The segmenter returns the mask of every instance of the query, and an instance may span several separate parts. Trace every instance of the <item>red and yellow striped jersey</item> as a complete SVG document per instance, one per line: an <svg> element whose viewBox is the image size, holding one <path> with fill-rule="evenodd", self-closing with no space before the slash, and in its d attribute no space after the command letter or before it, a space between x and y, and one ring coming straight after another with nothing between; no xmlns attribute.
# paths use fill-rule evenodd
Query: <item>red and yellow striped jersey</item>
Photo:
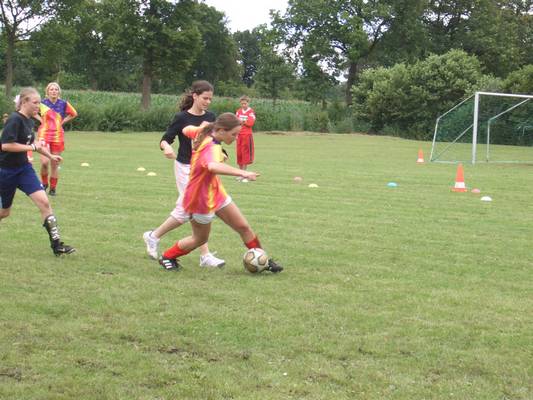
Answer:
<svg viewBox="0 0 533 400"><path fill-rule="evenodd" d="M68 115L75 117L77 113L73 106L65 100L59 99L53 104L49 99L45 99L41 102L40 109L40 114L42 122L38 130L38 136L39 140L43 140L48 143L64 143L64 130L62 124L64 118Z"/></svg>
<svg viewBox="0 0 533 400"><path fill-rule="evenodd" d="M210 162L224 162L224 157L221 145L210 136L207 136L197 150L193 151L191 159L191 166L189 180L184 196L183 205L187 213L207 214L216 211L226 200L228 195L218 176L207 169Z"/></svg>

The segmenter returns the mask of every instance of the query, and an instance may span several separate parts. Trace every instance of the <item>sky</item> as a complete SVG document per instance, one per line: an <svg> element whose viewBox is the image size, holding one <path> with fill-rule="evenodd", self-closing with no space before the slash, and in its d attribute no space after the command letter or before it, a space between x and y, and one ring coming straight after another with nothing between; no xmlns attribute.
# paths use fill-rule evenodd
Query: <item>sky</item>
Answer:
<svg viewBox="0 0 533 400"><path fill-rule="evenodd" d="M269 10L273 9L284 12L287 6L287 0L204 0L204 2L220 11L225 13L229 21L228 26L231 32L250 30L261 24L269 24L270 20Z"/></svg>

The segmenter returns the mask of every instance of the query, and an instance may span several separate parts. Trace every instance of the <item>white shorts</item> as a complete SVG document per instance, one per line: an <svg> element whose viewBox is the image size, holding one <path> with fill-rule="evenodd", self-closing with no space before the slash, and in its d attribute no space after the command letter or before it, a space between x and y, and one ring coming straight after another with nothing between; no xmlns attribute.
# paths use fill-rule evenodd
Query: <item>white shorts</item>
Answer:
<svg viewBox="0 0 533 400"><path fill-rule="evenodd" d="M224 203L217 209L214 212L206 214L200 214L194 213L191 215L191 219L200 224L208 224L212 222L212 220L216 217L215 213L228 205L232 202L232 198L228 194L228 196Z"/></svg>
<svg viewBox="0 0 533 400"><path fill-rule="evenodd" d="M189 164L185 164L175 161L174 168L177 189L178 191L178 196L174 210L169 214L179 222L182 223L188 222L190 218L190 214L186 213L183 207L183 198L185 191L187 185L189 180L190 166Z"/></svg>

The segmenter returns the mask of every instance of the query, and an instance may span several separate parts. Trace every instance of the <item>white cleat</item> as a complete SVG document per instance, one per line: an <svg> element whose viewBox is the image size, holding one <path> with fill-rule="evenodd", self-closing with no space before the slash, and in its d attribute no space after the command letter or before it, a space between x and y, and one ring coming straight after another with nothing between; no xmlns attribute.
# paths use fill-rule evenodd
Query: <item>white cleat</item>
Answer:
<svg viewBox="0 0 533 400"><path fill-rule="evenodd" d="M200 267L209 268L220 268L224 266L226 262L222 259L216 257L215 255L211 253L207 253L206 255L200 257Z"/></svg>
<svg viewBox="0 0 533 400"><path fill-rule="evenodd" d="M250 181L246 178L243 178L240 182L244 183L248 183Z"/></svg>
<svg viewBox="0 0 533 400"><path fill-rule="evenodd" d="M149 256L153 259L158 260L158 248L160 240L152 236L152 231L148 231L143 234L143 238L146 244L146 250Z"/></svg>

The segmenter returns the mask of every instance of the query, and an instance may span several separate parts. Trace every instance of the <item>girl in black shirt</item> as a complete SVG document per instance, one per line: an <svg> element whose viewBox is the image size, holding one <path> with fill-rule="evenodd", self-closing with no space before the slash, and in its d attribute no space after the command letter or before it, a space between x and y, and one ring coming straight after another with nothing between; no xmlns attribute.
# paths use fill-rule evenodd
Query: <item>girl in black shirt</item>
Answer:
<svg viewBox="0 0 533 400"><path fill-rule="evenodd" d="M61 242L57 220L51 208L47 195L32 166L27 157L27 151L35 151L57 162L63 161L61 156L51 154L45 147L41 147L39 141L35 142L33 127L34 123L31 118L38 116L41 100L39 94L34 88L26 88L21 91L17 101L17 111L11 114L6 121L0 140L0 221L9 216L15 193L17 188L29 196L40 211L43 221L43 225L48 232L53 253L57 256L73 253L76 249Z"/></svg>

